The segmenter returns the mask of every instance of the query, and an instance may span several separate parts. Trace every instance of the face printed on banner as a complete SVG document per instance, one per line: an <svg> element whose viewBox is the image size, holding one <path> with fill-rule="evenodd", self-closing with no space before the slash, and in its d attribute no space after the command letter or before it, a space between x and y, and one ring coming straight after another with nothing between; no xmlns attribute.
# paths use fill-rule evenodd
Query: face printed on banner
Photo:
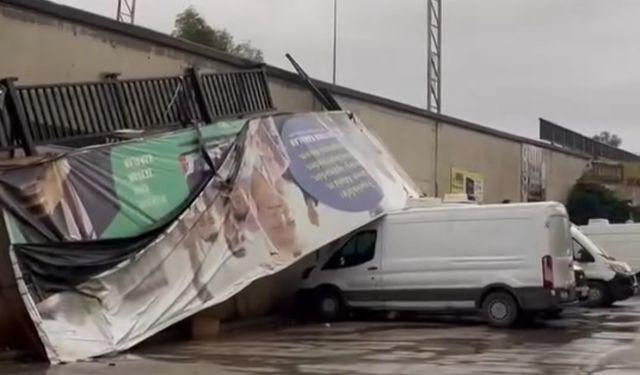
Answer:
<svg viewBox="0 0 640 375"><path fill-rule="evenodd" d="M269 173L274 176L281 176L287 168L289 163L286 157L286 151L284 151L272 136L267 128L273 128L273 123L261 123L253 137L254 147L256 149Z"/></svg>
<svg viewBox="0 0 640 375"><path fill-rule="evenodd" d="M273 244L278 250L296 253L295 248L297 241L296 224L287 202L275 186L261 173L255 168L251 178L251 194L256 205L258 220L261 226L266 233Z"/></svg>
<svg viewBox="0 0 640 375"><path fill-rule="evenodd" d="M234 256L238 257L242 257L246 255L246 251L243 245L246 238L243 227L236 219L230 211L224 222L224 233L226 244L229 250Z"/></svg>
<svg viewBox="0 0 640 375"><path fill-rule="evenodd" d="M242 220L246 219L250 209L248 201L248 197L242 188L237 187L232 190L230 197L231 210L234 217L238 220Z"/></svg>
<svg viewBox="0 0 640 375"><path fill-rule="evenodd" d="M215 212L214 207L209 207L202 215L200 219L197 223L197 227L199 235L205 242L214 243L219 235L219 224L220 222L219 215Z"/></svg>
<svg viewBox="0 0 640 375"><path fill-rule="evenodd" d="M59 230L62 236L75 240L95 239L95 234L92 222L85 206L79 196L74 184L70 181L71 167L68 160L64 158L59 159L33 168L34 179L14 190L18 198L33 217L51 228Z"/></svg>

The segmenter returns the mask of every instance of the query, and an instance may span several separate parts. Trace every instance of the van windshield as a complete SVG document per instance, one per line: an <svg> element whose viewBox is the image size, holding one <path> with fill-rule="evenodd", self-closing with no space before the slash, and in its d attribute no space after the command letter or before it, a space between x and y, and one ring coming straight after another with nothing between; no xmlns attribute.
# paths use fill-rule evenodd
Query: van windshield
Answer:
<svg viewBox="0 0 640 375"><path fill-rule="evenodd" d="M607 260L616 260L608 254L600 247L596 243L591 240L579 230L576 228L572 232L572 234L578 242L588 249L587 250L596 254Z"/></svg>

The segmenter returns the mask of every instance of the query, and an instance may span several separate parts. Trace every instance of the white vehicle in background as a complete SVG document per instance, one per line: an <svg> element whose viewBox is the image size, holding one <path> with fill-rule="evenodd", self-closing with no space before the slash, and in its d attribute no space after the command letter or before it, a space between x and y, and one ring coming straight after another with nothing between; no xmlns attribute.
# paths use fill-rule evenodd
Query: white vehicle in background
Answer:
<svg viewBox="0 0 640 375"><path fill-rule="evenodd" d="M570 225L564 206L554 202L500 205L447 205L428 207L412 207L390 213L376 222L353 233L340 243L321 249L316 266L305 271L301 294L324 320L338 319L349 309L430 311L473 310L480 311L490 325L501 327L511 326L522 316L538 313L554 312L577 300L571 249Z"/></svg>
<svg viewBox="0 0 640 375"><path fill-rule="evenodd" d="M587 226L581 226L580 230L591 240L610 255L621 261L628 263L631 268L636 274L640 273L640 223L611 224L605 219L591 219Z"/></svg>
<svg viewBox="0 0 640 375"><path fill-rule="evenodd" d="M574 258L579 264L585 273L589 287L589 296L587 301L587 305L593 307L609 306L617 301L625 300L637 294L638 288L637 278L628 264L618 261L588 238L578 227L571 225L571 234L573 241L573 246Z"/></svg>

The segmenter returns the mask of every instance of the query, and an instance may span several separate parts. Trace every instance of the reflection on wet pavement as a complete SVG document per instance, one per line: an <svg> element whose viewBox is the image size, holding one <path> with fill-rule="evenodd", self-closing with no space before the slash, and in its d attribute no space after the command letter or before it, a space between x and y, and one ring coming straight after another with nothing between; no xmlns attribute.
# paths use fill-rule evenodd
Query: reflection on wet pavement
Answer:
<svg viewBox="0 0 640 375"><path fill-rule="evenodd" d="M636 341L640 330L640 299L607 309L592 310L577 308L564 312L564 319L536 322L530 326L509 330L492 329L472 318L428 317L400 322L346 322L332 325L316 324L277 329L227 334L214 341L178 343L163 346L147 347L116 358L44 369L25 364L0 364L0 374L15 375L138 374L170 375L205 374L452 374L578 374L619 375L640 373L640 343Z"/></svg>

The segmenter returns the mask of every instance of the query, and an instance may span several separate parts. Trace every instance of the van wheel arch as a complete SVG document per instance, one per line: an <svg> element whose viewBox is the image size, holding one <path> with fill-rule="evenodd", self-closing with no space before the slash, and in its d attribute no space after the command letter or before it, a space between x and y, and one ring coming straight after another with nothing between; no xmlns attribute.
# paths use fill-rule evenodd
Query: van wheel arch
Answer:
<svg viewBox="0 0 640 375"><path fill-rule="evenodd" d="M509 288L501 287L495 287L487 289L480 300L480 306L478 309L488 324L497 328L505 328L513 326L517 322L522 320L528 316L521 311L521 305L514 293Z"/></svg>
<svg viewBox="0 0 640 375"><path fill-rule="evenodd" d="M589 287L589 298L583 303L588 307L606 307L610 306L615 302L612 295L611 291L607 283L600 279L589 279L587 280ZM593 299L594 291L597 291L599 298L596 300Z"/></svg>
<svg viewBox="0 0 640 375"><path fill-rule="evenodd" d="M481 308L484 301L486 297L492 293L497 292L504 292L508 294L515 300L519 307L523 306L522 305L520 300L518 297L517 293L514 293L513 289L509 286L505 284L492 284L485 287L482 291L480 295L477 299L475 303L477 308Z"/></svg>
<svg viewBox="0 0 640 375"><path fill-rule="evenodd" d="M341 289L337 286L333 284L322 284L314 288L314 293L319 293L329 291L331 291L337 294L343 299L343 294Z"/></svg>
<svg viewBox="0 0 640 375"><path fill-rule="evenodd" d="M334 321L343 318L347 310L347 306L342 292L340 288L332 284L322 284L315 288L314 287L313 299L313 303L316 307L316 312L319 318L326 321ZM322 305L326 299L334 299L335 305L335 310L332 312L324 311Z"/></svg>

